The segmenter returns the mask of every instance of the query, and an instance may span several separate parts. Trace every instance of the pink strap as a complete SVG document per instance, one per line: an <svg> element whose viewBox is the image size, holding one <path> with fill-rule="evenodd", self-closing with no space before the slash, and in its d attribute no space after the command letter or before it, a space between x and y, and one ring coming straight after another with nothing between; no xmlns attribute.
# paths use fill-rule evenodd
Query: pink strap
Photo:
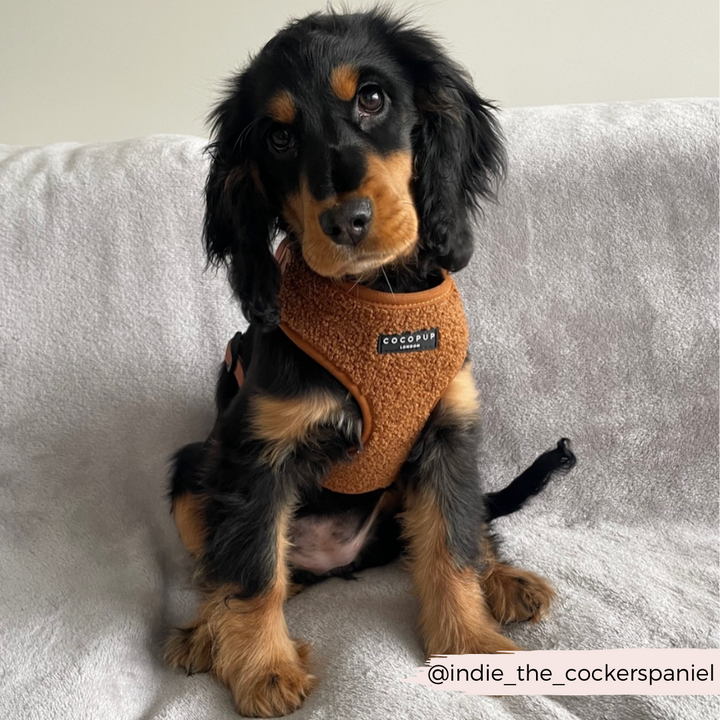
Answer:
<svg viewBox="0 0 720 720"><path fill-rule="evenodd" d="M235 365L234 374L239 386L242 386L244 379L244 371L239 357L238 357ZM226 349L225 356L225 362L227 367L231 367L232 360L231 343L229 342Z"/></svg>

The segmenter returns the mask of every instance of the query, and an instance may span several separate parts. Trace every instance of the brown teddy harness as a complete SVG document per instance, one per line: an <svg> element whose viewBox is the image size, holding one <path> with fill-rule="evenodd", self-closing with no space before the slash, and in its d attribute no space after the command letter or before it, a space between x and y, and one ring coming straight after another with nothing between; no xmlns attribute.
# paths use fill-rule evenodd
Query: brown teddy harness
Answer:
<svg viewBox="0 0 720 720"><path fill-rule="evenodd" d="M298 256L281 249L279 259L282 270L280 297L281 319L280 327L290 340L338 379L354 397L363 413L362 448L349 463L337 463L323 481L324 488L343 493L361 493L387 487L394 481L434 407L462 367L466 357L469 333L461 299L455 281L447 274L441 284L426 291L398 294L380 292L358 285L334 281L314 273ZM242 368L230 343L226 352L226 363L242 385Z"/></svg>

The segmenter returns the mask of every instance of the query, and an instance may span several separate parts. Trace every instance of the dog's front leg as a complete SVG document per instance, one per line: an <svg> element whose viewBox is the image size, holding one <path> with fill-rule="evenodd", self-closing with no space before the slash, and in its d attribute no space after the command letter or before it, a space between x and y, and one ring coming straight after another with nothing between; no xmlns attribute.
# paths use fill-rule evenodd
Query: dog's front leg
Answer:
<svg viewBox="0 0 720 720"><path fill-rule="evenodd" d="M408 562L415 590L420 603L420 628L426 654L487 653L521 649L502 635L485 599L478 575L484 568L480 528L483 517L483 494L479 480L476 462L479 418L478 405L469 362L448 389L428 421L405 467L407 485L405 510L403 514L403 531L407 544Z"/></svg>
<svg viewBox="0 0 720 720"><path fill-rule="evenodd" d="M255 717L273 717L289 713L298 708L316 682L307 668L308 645L290 639L282 607L288 594L287 533L289 518L289 499L275 496L271 490L273 478L269 475L254 480L267 483L263 493L252 493L247 497L215 496L209 502L208 512L227 516L219 524L220 534L210 532L207 550L201 568L204 599L191 626L178 631L171 641L166 656L171 665L184 667L187 671L210 670L231 692L239 714ZM241 511L244 504L248 512Z"/></svg>
<svg viewBox="0 0 720 720"><path fill-rule="evenodd" d="M282 509L277 515L274 530L275 539L274 546L269 548L267 561L274 565L273 574L268 583L255 592L248 592L242 586L232 583L220 585L208 594L200 613L207 618L207 628L212 641L212 671L219 681L230 689L236 708L241 715L257 717L273 717L287 714L297 709L315 684L315 679L307 667L309 645L292 640L289 635L283 611L284 602L288 595L287 546L288 513Z"/></svg>
<svg viewBox="0 0 720 720"><path fill-rule="evenodd" d="M207 445L202 495L198 496L204 510L203 537L199 571L205 598L192 625L179 631L171 641L166 656L170 664L190 671L209 670L231 690L238 711L243 715L273 717L295 711L316 681L307 668L308 646L290 639L282 608L289 591L288 568L288 531L298 487L319 481L334 456L341 456L357 439L354 435L346 437L337 428L356 428L360 418L348 413L345 400L328 393L309 393L292 399L251 393L240 398L235 416L218 426L218 435Z"/></svg>

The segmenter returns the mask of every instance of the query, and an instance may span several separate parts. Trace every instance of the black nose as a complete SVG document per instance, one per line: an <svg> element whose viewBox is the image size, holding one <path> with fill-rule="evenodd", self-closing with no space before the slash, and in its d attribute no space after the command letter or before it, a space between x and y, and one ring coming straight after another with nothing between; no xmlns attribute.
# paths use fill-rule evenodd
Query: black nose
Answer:
<svg viewBox="0 0 720 720"><path fill-rule="evenodd" d="M324 233L330 237L333 242L340 245L357 245L367 236L372 219L372 204L368 198L348 200L337 207L326 210L319 216L319 221Z"/></svg>

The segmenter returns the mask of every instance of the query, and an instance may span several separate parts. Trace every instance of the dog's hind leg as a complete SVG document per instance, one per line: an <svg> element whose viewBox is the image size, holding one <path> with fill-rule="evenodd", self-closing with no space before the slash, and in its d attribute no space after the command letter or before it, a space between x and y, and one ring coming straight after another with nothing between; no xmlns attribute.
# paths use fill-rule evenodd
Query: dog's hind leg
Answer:
<svg viewBox="0 0 720 720"><path fill-rule="evenodd" d="M201 611L193 622L185 626L175 629L166 642L164 656L169 666L173 668L181 668L189 675L208 672L212 669L212 638L205 614Z"/></svg>
<svg viewBox="0 0 720 720"><path fill-rule="evenodd" d="M537 494L544 488L555 473L568 471L576 464L576 459L570 448L570 441L563 437L553 449L544 453L536 459L534 463L502 490L485 496L487 522L482 526L481 545L485 562L480 577L490 610L495 618L503 624L525 621L537 622L546 614L555 596L555 592L547 580L530 571L518 568L500 560L497 542L489 527L489 522L500 516L510 514L520 509L529 498Z"/></svg>
<svg viewBox="0 0 720 720"><path fill-rule="evenodd" d="M206 458L206 447L204 443L199 442L185 446L173 456L169 493L172 515L182 542L189 554L196 559L201 557L206 533L204 512L207 496L202 490L202 474ZM206 619L201 611L193 622L174 631L165 646L165 659L171 667L183 668L188 675L208 671L212 669L212 640Z"/></svg>
<svg viewBox="0 0 720 720"><path fill-rule="evenodd" d="M204 510L207 497L202 488L202 476L206 455L206 445L199 442L184 446L173 458L173 467L170 480L170 491L171 511L182 542L190 555L196 558L201 555L205 534Z"/></svg>

